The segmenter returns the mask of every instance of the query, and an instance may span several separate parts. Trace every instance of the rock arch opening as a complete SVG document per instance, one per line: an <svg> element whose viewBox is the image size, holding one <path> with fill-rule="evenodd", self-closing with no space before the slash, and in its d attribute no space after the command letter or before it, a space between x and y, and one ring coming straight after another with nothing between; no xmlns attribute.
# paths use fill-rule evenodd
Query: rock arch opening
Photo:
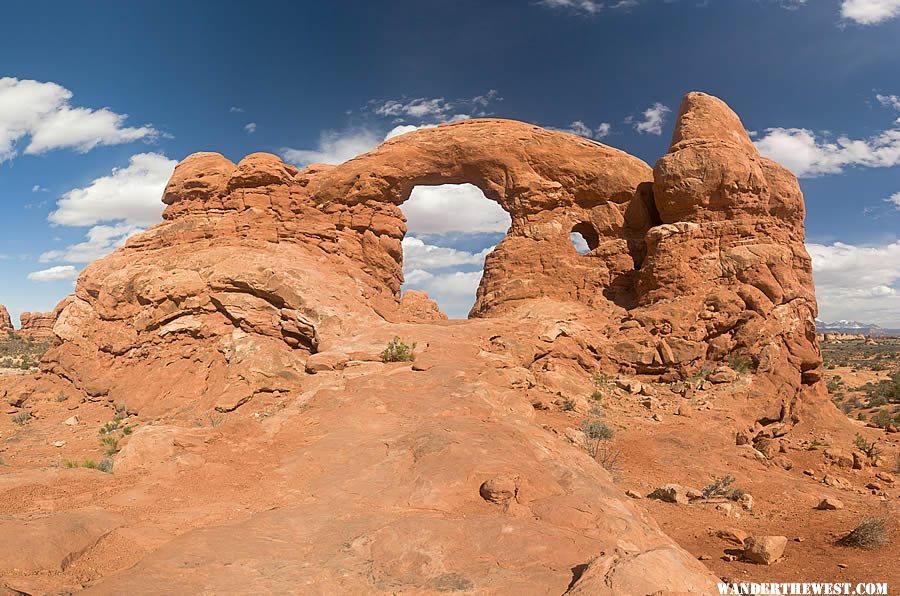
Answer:
<svg viewBox="0 0 900 596"><path fill-rule="evenodd" d="M599 247L599 236L597 232L591 224L586 222L582 222L574 225L570 233L570 239L575 250L580 254L586 254Z"/></svg>
<svg viewBox="0 0 900 596"><path fill-rule="evenodd" d="M407 232L402 242L404 283L401 289L423 291L438 304L442 311L451 319L466 319L475 301L477 290L483 274L485 258L505 236L511 224L510 215L495 201L488 199L478 187L468 183L427 186L419 185L414 187L409 198L399 206L407 219Z"/></svg>

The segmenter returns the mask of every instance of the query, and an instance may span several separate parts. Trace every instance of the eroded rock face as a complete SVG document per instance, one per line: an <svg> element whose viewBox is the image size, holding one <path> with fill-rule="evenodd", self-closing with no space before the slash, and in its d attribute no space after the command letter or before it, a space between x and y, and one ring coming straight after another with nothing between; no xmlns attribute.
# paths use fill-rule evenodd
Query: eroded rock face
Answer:
<svg viewBox="0 0 900 596"><path fill-rule="evenodd" d="M14 331L14 329L9 313L4 305L0 305L0 335L6 334Z"/></svg>
<svg viewBox="0 0 900 596"><path fill-rule="evenodd" d="M34 312L23 312L20 316L21 326L17 333L21 337L29 338L38 341L52 341L55 337L53 330L55 319L54 313Z"/></svg>
<svg viewBox="0 0 900 596"><path fill-rule="evenodd" d="M642 161L593 141L509 120L475 120L416 131L391 139L375 150L339 166L316 165L301 171L268 154L251 154L236 165L215 152L191 155L178 166L164 194L165 222L130 240L125 248L87 267L72 298L58 309L56 332L64 343L45 360L45 370L65 378L90 395L116 400L135 392L123 371L136 367L148 376L159 366L179 378L181 400L216 400L213 395L229 394L224 403L238 403L260 392L280 391L302 376L304 356L342 344L360 327L384 322L437 320L443 315L427 298L410 292L401 300L403 216L398 207L417 185L473 182L512 215L509 233L488 257L472 317L541 317L566 312L581 323L578 332L568 334L582 367L654 375L664 380L682 379L729 361L755 370L756 433L773 434L796 421L801 396L821 394L821 359L815 339L815 303L809 258L803 244L804 203L795 176L757 153L737 116L720 99L694 92L684 98L670 150L651 171ZM583 233L592 251L578 255L568 237L573 230ZM197 382L196 366L209 372Z"/></svg>

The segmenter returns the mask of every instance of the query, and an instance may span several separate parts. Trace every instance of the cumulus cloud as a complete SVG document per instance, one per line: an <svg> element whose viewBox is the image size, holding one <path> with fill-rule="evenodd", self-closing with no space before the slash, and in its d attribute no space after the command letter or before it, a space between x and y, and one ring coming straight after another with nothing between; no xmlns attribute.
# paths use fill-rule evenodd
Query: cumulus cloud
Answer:
<svg viewBox="0 0 900 596"><path fill-rule="evenodd" d="M577 135L584 137L598 140L608 136L611 130L611 125L608 123L601 123L595 128L590 127L580 120L576 120L566 127L560 128L548 127L550 129Z"/></svg>
<svg viewBox="0 0 900 596"><path fill-rule="evenodd" d="M287 161L301 167L316 163L339 164L368 151L372 150L382 142L383 138L371 130L363 129L359 130L335 131L327 131L321 134L316 149L297 149L286 147L281 150L282 157Z"/></svg>
<svg viewBox="0 0 900 596"><path fill-rule="evenodd" d="M31 190L32 193L43 192L48 192L48 189L43 187L39 185L34 185Z"/></svg>
<svg viewBox="0 0 900 596"><path fill-rule="evenodd" d="M632 123L635 129L642 134L648 134L661 135L666 115L671 112L670 108L659 102L656 102L642 113L643 119L639 121L631 117L625 121Z"/></svg>
<svg viewBox="0 0 900 596"><path fill-rule="evenodd" d="M112 225L99 225L91 227L87 232L85 241L71 245L62 250L48 251L40 255L39 260L43 262L49 262L60 261L74 263L88 263L104 256L123 246L129 237L144 230L142 227L124 223Z"/></svg>
<svg viewBox="0 0 900 596"><path fill-rule="evenodd" d="M452 110L452 106L442 98L419 98L410 100L389 100L379 105L375 106L374 112L381 116L423 118L430 118L441 117Z"/></svg>
<svg viewBox="0 0 900 596"><path fill-rule="evenodd" d="M406 276L407 278L406 288L424 291L434 300L438 302L441 309L452 319L466 318L474 302L483 271L479 271L465 272L458 271L439 274L431 274L427 272L419 272L423 274L413 280L414 272Z"/></svg>
<svg viewBox="0 0 900 596"><path fill-rule="evenodd" d="M29 273L27 276L29 280L41 282L52 282L66 280L72 280L76 278L78 274L78 270L74 266L68 265L57 266L42 270Z"/></svg>
<svg viewBox="0 0 900 596"><path fill-rule="evenodd" d="M69 148L81 152L86 152L100 145L111 145L131 142L142 139L152 139L160 134L152 126L130 127L124 125L127 115L115 113L107 108L93 109L69 105L73 95L71 91L55 83L5 77L0 79L0 163L11 159L17 155L19 141L27 137L29 141L24 150L25 154L39 154L56 149Z"/></svg>
<svg viewBox="0 0 900 596"><path fill-rule="evenodd" d="M891 204L898 210L900 210L900 192L892 194L889 198L885 199L885 201Z"/></svg>
<svg viewBox="0 0 900 596"><path fill-rule="evenodd" d="M762 154L778 162L792 171L799 177L814 177L830 174L840 174L846 167L853 166L879 168L900 165L900 129L887 130L867 139L853 139L843 135L831 142L820 138L811 130L799 128L769 128L755 143Z"/></svg>
<svg viewBox="0 0 900 596"><path fill-rule="evenodd" d="M438 269L443 269L465 265L482 265L487 254L493 250L493 246L476 253L428 244L418 238L408 235L402 242L404 261L404 269L413 270L422 270L426 271Z"/></svg>
<svg viewBox="0 0 900 596"><path fill-rule="evenodd" d="M250 122L244 126L244 130L249 134L251 134L255 133L257 128L257 124L254 122Z"/></svg>
<svg viewBox="0 0 900 596"><path fill-rule="evenodd" d="M95 179L87 187L74 189L64 194L57 204L57 208L47 217L52 224L71 226L87 226L106 221L121 221L138 226L148 226L160 221L165 205L160 201L166 184L178 163L159 153L141 153L131 157L127 167L113 169L111 174Z"/></svg>
<svg viewBox="0 0 900 596"><path fill-rule="evenodd" d="M887 95L877 94L876 99L881 105L892 108L896 110L900 110L900 96L896 95Z"/></svg>
<svg viewBox="0 0 900 596"><path fill-rule="evenodd" d="M51 224L76 227L92 226L86 233L85 240L62 249L45 252L40 257L41 262L60 261L74 263L87 263L103 256L122 246L129 237L160 221L164 206L161 201L163 190L177 163L160 154L146 153L132 156L127 167L113 169L110 175L99 177L83 188L76 188L64 194L48 217Z"/></svg>
<svg viewBox="0 0 900 596"><path fill-rule="evenodd" d="M812 258L817 297L819 302L821 320L853 319L876 323L888 327L900 327L900 291L897 287L900 276L900 240L878 246L858 246L838 242L830 245L811 243L806 246Z"/></svg>
<svg viewBox="0 0 900 596"><path fill-rule="evenodd" d="M484 258L494 249L493 245L478 252L471 252L427 244L419 238L408 236L403 240L404 261L403 266L405 281L404 288L424 291L437 302L443 311L452 318L465 318L474 303L478 286L482 276ZM475 268L475 271L465 270Z"/></svg>
<svg viewBox="0 0 900 596"><path fill-rule="evenodd" d="M841 15L842 17L864 25L874 25L894 18L900 16L900 0L842 0L841 9Z"/></svg>
<svg viewBox="0 0 900 596"><path fill-rule="evenodd" d="M419 186L414 188L409 199L403 204L402 209L408 221L408 230L422 235L443 234L454 232L475 233L506 233L511 223L509 214L497 203L486 198L480 189L470 184L455 185Z"/></svg>

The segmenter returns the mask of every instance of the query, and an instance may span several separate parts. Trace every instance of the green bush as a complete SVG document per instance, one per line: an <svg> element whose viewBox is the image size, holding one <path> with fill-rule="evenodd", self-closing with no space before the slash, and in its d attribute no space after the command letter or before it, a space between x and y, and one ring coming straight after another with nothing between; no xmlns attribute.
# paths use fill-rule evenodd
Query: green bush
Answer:
<svg viewBox="0 0 900 596"><path fill-rule="evenodd" d="M750 359L734 353L729 356L728 363L732 369L740 374L746 374L752 371L753 367L753 363Z"/></svg>
<svg viewBox="0 0 900 596"><path fill-rule="evenodd" d="M31 413L28 411L22 411L14 416L12 419L12 422L20 426L23 426L29 422L31 418Z"/></svg>
<svg viewBox="0 0 900 596"><path fill-rule="evenodd" d="M405 343L398 337L394 337L388 344L384 351L381 354L382 361L386 363L395 362L412 362L415 358L414 350L417 344L413 343L409 345Z"/></svg>

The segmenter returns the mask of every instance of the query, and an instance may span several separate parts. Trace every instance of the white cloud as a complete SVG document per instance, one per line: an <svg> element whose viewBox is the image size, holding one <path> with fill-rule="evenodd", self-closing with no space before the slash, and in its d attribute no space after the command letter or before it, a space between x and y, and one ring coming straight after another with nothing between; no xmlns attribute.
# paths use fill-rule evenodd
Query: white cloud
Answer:
<svg viewBox="0 0 900 596"><path fill-rule="evenodd" d="M375 106L375 113L381 116L402 117L410 117L418 119L427 118L439 118L446 114L452 110L451 104L447 103L444 98L419 98L410 100L389 100L379 105Z"/></svg>
<svg viewBox="0 0 900 596"><path fill-rule="evenodd" d="M25 154L39 154L55 149L70 148L80 152L86 152L100 145L112 145L153 138L159 134L152 126L130 127L124 126L127 115L115 113L107 108L94 109L70 106L72 92L55 83L5 77L0 79L0 163L13 158L17 153L17 143L25 137L30 138L25 150Z"/></svg>
<svg viewBox="0 0 900 596"><path fill-rule="evenodd" d="M765 131L765 136L754 142L762 154L778 162L792 171L799 177L813 177L829 174L840 174L846 166L871 167L890 167L900 164L900 129L887 130L865 140L841 136L832 142L818 139L811 130L798 128L770 128Z"/></svg>
<svg viewBox="0 0 900 596"><path fill-rule="evenodd" d="M877 94L876 99L880 104L886 107L890 107L896 110L900 110L900 96L894 95L885 95Z"/></svg>
<svg viewBox="0 0 900 596"><path fill-rule="evenodd" d="M32 187L31 191L32 193L41 192L48 192L48 189L36 184Z"/></svg>
<svg viewBox="0 0 900 596"><path fill-rule="evenodd" d="M570 238L576 250L580 254L585 254L590 252L590 248L586 240L582 234L575 232L570 233Z"/></svg>
<svg viewBox="0 0 900 596"><path fill-rule="evenodd" d="M50 282L75 279L78 275L78 271L74 266L68 265L63 266L57 266L42 270L29 273L27 277L29 280L41 282Z"/></svg>
<svg viewBox="0 0 900 596"><path fill-rule="evenodd" d="M57 204L57 209L48 216L49 221L54 224L70 226L87 226L106 221L120 221L137 226L148 226L159 222L165 206L161 201L163 191L178 162L157 153L143 153L132 156L127 167L114 169L110 175L95 179L87 187L74 189L64 194Z"/></svg>
<svg viewBox="0 0 900 596"><path fill-rule="evenodd" d="M257 128L257 124L254 122L250 122L244 126L244 130L249 134L251 134L255 133Z"/></svg>
<svg viewBox="0 0 900 596"><path fill-rule="evenodd" d="M282 149L282 155L285 160L298 166L303 167L315 163L339 164L371 150L380 144L382 138L372 131L363 129L340 132L332 131L325 131L319 138L318 146L314 149L295 149L286 147Z"/></svg>
<svg viewBox="0 0 900 596"><path fill-rule="evenodd" d="M817 296L821 312L820 319L828 321L850 319L872 322L887 327L900 327L900 290L896 287L900 278L900 240L889 244L878 246L860 246L838 243L827 245L811 243L806 246L812 258Z"/></svg>
<svg viewBox="0 0 900 596"><path fill-rule="evenodd" d="M245 110L243 108L236 106L232 106L228 109L230 113L243 113Z"/></svg>
<svg viewBox="0 0 900 596"><path fill-rule="evenodd" d="M390 130L386 135L384 140L388 140L397 136L418 130L426 128L433 128L437 126L433 124L423 125L419 126L411 125L399 125Z"/></svg>
<svg viewBox="0 0 900 596"><path fill-rule="evenodd" d="M86 241L69 246L65 249L45 252L39 258L40 262L47 262L60 261L74 263L88 263L102 257L123 246L129 237L144 230L144 228L126 223L111 225L98 225L92 227L86 232Z"/></svg>
<svg viewBox="0 0 900 596"><path fill-rule="evenodd" d="M454 185L418 186L414 188L409 198L401 207L406 218L409 232L422 235L443 234L453 232L476 233L506 233L511 223L509 214L497 203L486 198L480 189L470 184Z"/></svg>
<svg viewBox="0 0 900 596"><path fill-rule="evenodd" d="M661 135L666 114L672 110L658 101L643 112L643 120L639 121L632 119L628 119L627 122L632 122L635 128L639 133L648 134Z"/></svg>
<svg viewBox="0 0 900 596"><path fill-rule="evenodd" d="M600 123L597 127L593 129L580 120L576 120L566 127L562 128L547 127L550 129L577 135L584 137L598 140L608 136L611 130L611 125L608 123Z"/></svg>
<svg viewBox="0 0 900 596"><path fill-rule="evenodd" d="M404 289L413 289L426 292L430 298L438 302L441 309L451 318L466 318L475 300L477 291L483 272L479 270L474 272L453 272L433 275L425 272L414 280L411 274L406 276L407 282Z"/></svg>
<svg viewBox="0 0 900 596"><path fill-rule="evenodd" d="M540 0L539 4L552 8L560 8L569 9L588 14L595 14L600 12L604 7L603 3L592 0Z"/></svg>
<svg viewBox="0 0 900 596"><path fill-rule="evenodd" d="M900 16L900 0L842 0L841 9L841 14L843 18L848 19L860 24L867 25L877 24L891 19Z"/></svg>
<svg viewBox="0 0 900 596"><path fill-rule="evenodd" d="M885 199L885 201L891 204L898 210L900 210L900 192L892 194L889 198Z"/></svg>
<svg viewBox="0 0 900 596"><path fill-rule="evenodd" d="M487 254L493 250L493 245L477 253L468 252L448 247L443 247L427 244L418 238L412 236L408 236L402 240L403 251L404 271L421 270L425 271L470 265L482 265Z"/></svg>

